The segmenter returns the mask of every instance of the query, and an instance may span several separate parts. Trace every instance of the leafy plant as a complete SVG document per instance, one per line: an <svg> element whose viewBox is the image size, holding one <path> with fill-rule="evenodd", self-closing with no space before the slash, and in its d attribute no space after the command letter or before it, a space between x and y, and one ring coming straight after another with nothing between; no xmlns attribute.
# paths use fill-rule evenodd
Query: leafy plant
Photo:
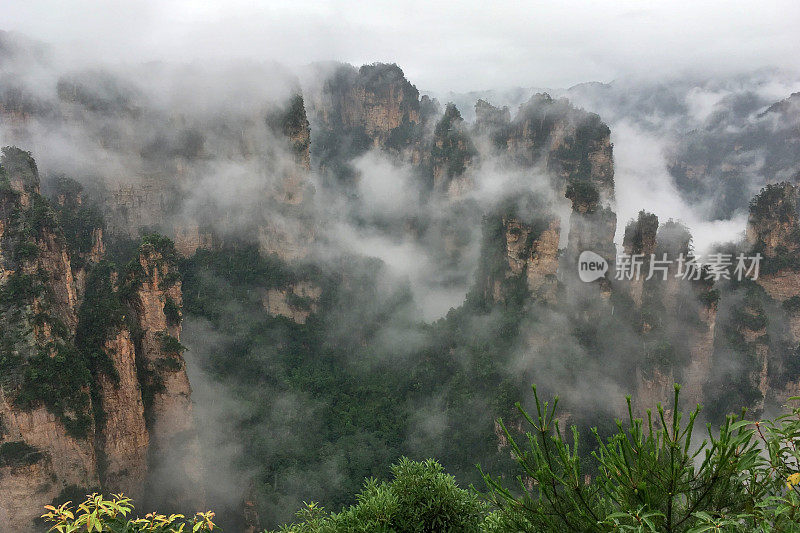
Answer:
<svg viewBox="0 0 800 533"><path fill-rule="evenodd" d="M635 418L629 397L627 425L617 420L617 433L604 440L593 430L599 448L591 454L593 468L588 468L580 451L578 430L572 427L571 442L563 435L556 414L557 396L552 403L541 402L535 388L536 413L532 417L518 405L518 409L532 429L527 435L527 445L519 444L504 426L504 431L521 471L516 492L506 486L502 479L485 476L490 491L488 496L500 510L495 519L504 531L784 531L800 530L798 454L795 444L800 431L800 408L774 421L752 423L730 415L717 432L707 426L707 437L700 443L693 439L695 423L701 410L699 406L686 417L678 408L679 388L676 384L672 409L667 411L659 404L655 415L648 409L646 420Z"/></svg>
<svg viewBox="0 0 800 533"><path fill-rule="evenodd" d="M380 483L373 479L367 480L361 493L356 497L357 503L338 514L329 515L315 503L308 504L297 515L301 522L282 527L280 531L287 533L370 532L422 533L427 532L479 532L484 518L486 506L475 493L458 487L453 477L445 473L441 465L433 460L416 462L403 457L392 469L393 481Z"/></svg>
<svg viewBox="0 0 800 533"><path fill-rule="evenodd" d="M214 518L215 514L211 512L198 513L190 519L180 514L165 515L154 513L147 514L144 518L133 518L134 507L130 499L119 494L107 499L99 494L95 493L90 495L74 509L70 502L57 506L49 505L44 507L48 512L41 516L47 524L52 524L47 532L68 533L86 532L143 533L193 533L210 532L215 530Z"/></svg>
<svg viewBox="0 0 800 533"><path fill-rule="evenodd" d="M459 176L464 172L477 152L472 141L465 131L461 114L453 103L448 103L443 116L437 124L434 131L434 141L431 150L431 155L436 164L441 166L445 169L447 178Z"/></svg>

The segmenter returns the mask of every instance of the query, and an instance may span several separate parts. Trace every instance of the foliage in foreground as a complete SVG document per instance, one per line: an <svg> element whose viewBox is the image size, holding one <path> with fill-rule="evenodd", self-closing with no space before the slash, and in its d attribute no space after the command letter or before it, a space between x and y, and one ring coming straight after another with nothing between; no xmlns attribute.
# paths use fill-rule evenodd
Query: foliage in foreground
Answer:
<svg viewBox="0 0 800 533"><path fill-rule="evenodd" d="M80 532L138 533L191 533L210 532L215 529L213 512L197 513L191 520L179 514L163 515L152 513L142 518L129 518L134 509L131 500L121 495L113 495L109 500L98 494L92 494L82 503L73 509L70 501L58 507L46 506L47 513L42 516L46 523L51 524L49 532L67 533Z"/></svg>
<svg viewBox="0 0 800 533"><path fill-rule="evenodd" d="M678 385L671 411L658 406L655 415L648 409L646 420L635 418L628 399L628 422L617 421L617 432L607 439L593 431L598 448L590 454L582 453L576 427L568 438L563 435L556 415L557 401L541 403L534 387L536 411L533 417L517 405L530 428L522 444L503 425L511 452L520 470L515 487L508 488L505 479L484 475L489 491L482 496L473 490L461 489L435 460L417 462L404 458L392 467L392 481L384 482L368 479L353 505L338 513L329 513L315 503L308 504L297 514L299 521L281 528L282 533L437 533L561 532L566 531L597 532L627 531L646 532L800 532L800 407L774 420L750 422L731 415L718 430L706 426L707 436L700 442L694 435L700 408L686 415L678 411ZM50 506L43 518L59 533L86 531L176 533L214 530L213 513L198 513L191 521L180 515L149 515L142 519L127 518L133 509L130 500L117 495L108 501L95 494L73 511L68 503L58 508Z"/></svg>
<svg viewBox="0 0 800 533"><path fill-rule="evenodd" d="M357 497L357 504L338 514L328 514L313 503L298 513L302 522L283 527L282 532L313 533L362 531L395 532L601 532L624 531L651 532L685 532L738 531L787 532L800 531L800 452L795 448L800 439L800 408L773 420L752 423L730 415L719 430L706 426L707 436L701 440L694 437L699 408L685 416L678 409L678 385L671 411L659 405L655 414L648 410L646 420L635 418L628 399L628 422L617 421L617 432L607 439L593 431L598 450L586 455L580 447L577 429L573 427L569 437L562 434L556 414L557 401L541 403L534 387L536 410L534 417L518 406L529 427L524 444L506 430L510 450L520 469L515 486L507 487L507 480L484 475L489 489L482 504L475 494L458 488L436 462L416 463L406 460L394 467L395 481L379 485L371 480Z"/></svg>
<svg viewBox="0 0 800 533"><path fill-rule="evenodd" d="M280 531L286 533L306 533L351 532L355 533L424 532L480 532L486 511L486 506L476 493L459 488L453 477L445 473L441 465L433 460L417 462L404 458L392 467L393 481L380 483L373 479L367 480L362 491L356 497L357 503L336 514L328 514L313 502L297 513L302 522L282 527Z"/></svg>
<svg viewBox="0 0 800 533"><path fill-rule="evenodd" d="M512 451L522 471L518 479L519 490L513 492L499 479L486 476L491 499L498 508L502 531L651 531L680 532L733 531L800 531L800 499L797 444L800 439L800 408L776 419L752 423L731 415L717 432L707 425L707 437L699 443L693 436L700 406L686 417L678 410L678 385L671 413L659 405L655 416L648 409L646 421L634 418L628 398L629 423L617 422L617 434L603 440L594 432L599 448L591 456L594 469L591 477L579 451L577 430L573 429L571 443L563 436L556 416L557 397L551 405L540 402L535 387L536 413L533 418L520 409L531 428L524 448L506 431Z"/></svg>

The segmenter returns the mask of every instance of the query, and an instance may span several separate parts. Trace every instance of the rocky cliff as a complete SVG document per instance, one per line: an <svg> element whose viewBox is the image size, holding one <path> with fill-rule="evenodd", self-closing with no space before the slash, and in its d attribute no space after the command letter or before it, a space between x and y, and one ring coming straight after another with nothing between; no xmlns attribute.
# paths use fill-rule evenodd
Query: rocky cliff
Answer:
<svg viewBox="0 0 800 533"><path fill-rule="evenodd" d="M687 201L699 206L710 204L709 216L726 220L737 210L745 209L753 194L760 187L782 181L796 183L800 177L800 165L797 158L797 145L800 140L800 92L778 102L770 102L760 95L749 93L721 99L700 126L680 135L667 154L668 168L675 181L679 191Z"/></svg>
<svg viewBox="0 0 800 533"><path fill-rule="evenodd" d="M70 183L62 182L53 204L40 194L38 170L30 154L15 148L4 148L0 169L0 324L3 339L0 360L0 515L10 531L30 531L43 506L71 492L102 488L142 497L146 483L158 469L163 450L181 436L181 445L191 449L192 420L190 391L179 344L181 295L171 241L151 239L140 248L138 263L121 270L103 260L102 224L83 208L79 191L63 189ZM197 464L187 468L180 484L198 484Z"/></svg>
<svg viewBox="0 0 800 533"><path fill-rule="evenodd" d="M460 113L453 103L449 103L446 107L443 115L435 127L430 154L430 163L432 175L432 186L433 190L440 193L445 192L451 197L456 197L472 187L469 178L463 176L465 172L477 155L477 151L469 134Z"/></svg>
<svg viewBox="0 0 800 533"><path fill-rule="evenodd" d="M0 410L3 428L0 446L0 514L12 529L23 531L31 526L31 520L38 515L42 503L55 497L68 485L95 486L98 480L96 451L92 445L94 427L85 368L78 360L79 356L70 344L77 322L77 298L74 280L64 237L46 200L40 195L37 168L30 154L14 148L4 148L0 168L2 238L0 242L2 311L2 370L2 404ZM30 498L31 488L36 486L40 499Z"/></svg>
<svg viewBox="0 0 800 533"><path fill-rule="evenodd" d="M790 183L769 184L751 201L747 232L748 256L758 253L763 255L757 280L740 288L723 325L727 338L721 339L714 356L720 359L719 346L727 349L728 355L748 370L750 378L740 389L758 409L768 409L781 404L800 391L800 376L797 363L797 347L800 342L800 321L797 311L800 300L800 265L796 257L800 244L800 228L798 224L798 189Z"/></svg>
<svg viewBox="0 0 800 533"><path fill-rule="evenodd" d="M613 277L614 266L616 259L616 246L614 242L617 221L616 214L612 209L601 204L601 197L596 187L590 181L577 181L567 186L565 195L572 201L572 208L569 220L569 231L566 251L563 257L564 267L567 276L577 277L578 258L583 251L591 251L606 259L610 269L600 281L605 292L608 288L606 282Z"/></svg>
<svg viewBox="0 0 800 533"><path fill-rule="evenodd" d="M546 169L556 190L564 194L571 183L587 181L592 184L600 195L599 199L604 206L610 205L614 198L614 182L613 149L610 139L610 129L603 123L598 115L575 108L565 99L552 99L548 94L537 94L521 107L512 120L507 109L498 109L481 100L476 105L476 131L487 134L494 146L521 166L529 168L537 165Z"/></svg>
<svg viewBox="0 0 800 533"><path fill-rule="evenodd" d="M560 219L552 213L533 196L515 201L509 200L498 206L484 219L482 248L477 279L477 286L485 301L496 303L504 302L510 299L517 301L531 298L537 301L554 303L558 284L556 276L559 260Z"/></svg>
<svg viewBox="0 0 800 533"><path fill-rule="evenodd" d="M355 171L350 165L351 160L371 149L376 148L416 164L421 163L423 156L421 146L426 109L433 105L428 100L422 108L418 90L405 77L402 70L396 64L377 64L365 65L357 69L349 65L338 65L330 72L325 75L321 86L307 95L306 102L312 127L312 165L321 171L324 177L337 183L353 183L357 178Z"/></svg>
<svg viewBox="0 0 800 533"><path fill-rule="evenodd" d="M408 135L420 121L420 109L419 92L405 77L402 71L396 64L377 64L365 65L357 69L348 65L342 65L325 81L321 94L316 96L311 107L322 134L330 132L345 132L353 137L352 141L357 145L365 142L369 145L377 147L383 146L402 147L409 139Z"/></svg>
<svg viewBox="0 0 800 533"><path fill-rule="evenodd" d="M151 484L148 488L148 497L157 502L171 501L182 509L202 504L202 473L200 468L199 447L194 430L190 385L183 356L184 347L180 344L182 298L180 277L178 273L176 252L171 242L163 238L150 238L139 249L138 261L125 280L127 291L132 291L131 306L140 333L137 340L138 354L138 375L142 391L145 420L150 435L149 462Z"/></svg>
<svg viewBox="0 0 800 533"><path fill-rule="evenodd" d="M751 202L747 230L747 240L756 251L763 253L772 267L767 270L779 270L793 265L787 262L800 246L800 229L798 229L798 190L796 186L786 182L768 185Z"/></svg>

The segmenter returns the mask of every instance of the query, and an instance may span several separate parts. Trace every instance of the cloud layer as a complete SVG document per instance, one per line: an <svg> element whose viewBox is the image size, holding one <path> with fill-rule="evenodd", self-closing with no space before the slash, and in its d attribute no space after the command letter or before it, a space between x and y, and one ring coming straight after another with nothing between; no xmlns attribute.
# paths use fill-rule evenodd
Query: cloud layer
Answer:
<svg viewBox="0 0 800 533"><path fill-rule="evenodd" d="M608 81L627 75L661 76L686 72L720 75L768 66L796 69L800 43L796 36L800 4L787 0L756 3L741 1L579 2L519 2L488 5L477 1L431 3L416 0L400 2L308 1L257 3L240 0L195 2L187 0L117 0L99 3L86 0L71 2L68 11L59 0L27 1L4 6L3 26L70 49L75 54L101 55L108 62L134 62L156 60L203 61L223 59L277 60L293 66L324 60L340 60L358 64L381 61L397 61L421 89L462 91L505 86L535 86L564 87L588 80Z"/></svg>

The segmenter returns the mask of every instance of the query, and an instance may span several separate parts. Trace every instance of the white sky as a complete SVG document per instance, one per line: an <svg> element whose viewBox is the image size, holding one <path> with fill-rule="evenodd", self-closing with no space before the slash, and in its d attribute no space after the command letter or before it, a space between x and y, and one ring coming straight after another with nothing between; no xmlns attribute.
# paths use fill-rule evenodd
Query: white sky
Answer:
<svg viewBox="0 0 800 533"><path fill-rule="evenodd" d="M665 75L697 70L711 76L768 66L800 70L800 1L749 1L562 0L514 2L461 1L457 2L403 1L314 1L302 0L263 2L243 0L2 0L0 29L17 31L61 47L66 44L95 60L116 61L238 59L275 60L293 66L321 60L339 60L358 64L377 61L397 62L420 90L461 91L512 86L563 87L585 81L610 81L622 75Z"/></svg>

